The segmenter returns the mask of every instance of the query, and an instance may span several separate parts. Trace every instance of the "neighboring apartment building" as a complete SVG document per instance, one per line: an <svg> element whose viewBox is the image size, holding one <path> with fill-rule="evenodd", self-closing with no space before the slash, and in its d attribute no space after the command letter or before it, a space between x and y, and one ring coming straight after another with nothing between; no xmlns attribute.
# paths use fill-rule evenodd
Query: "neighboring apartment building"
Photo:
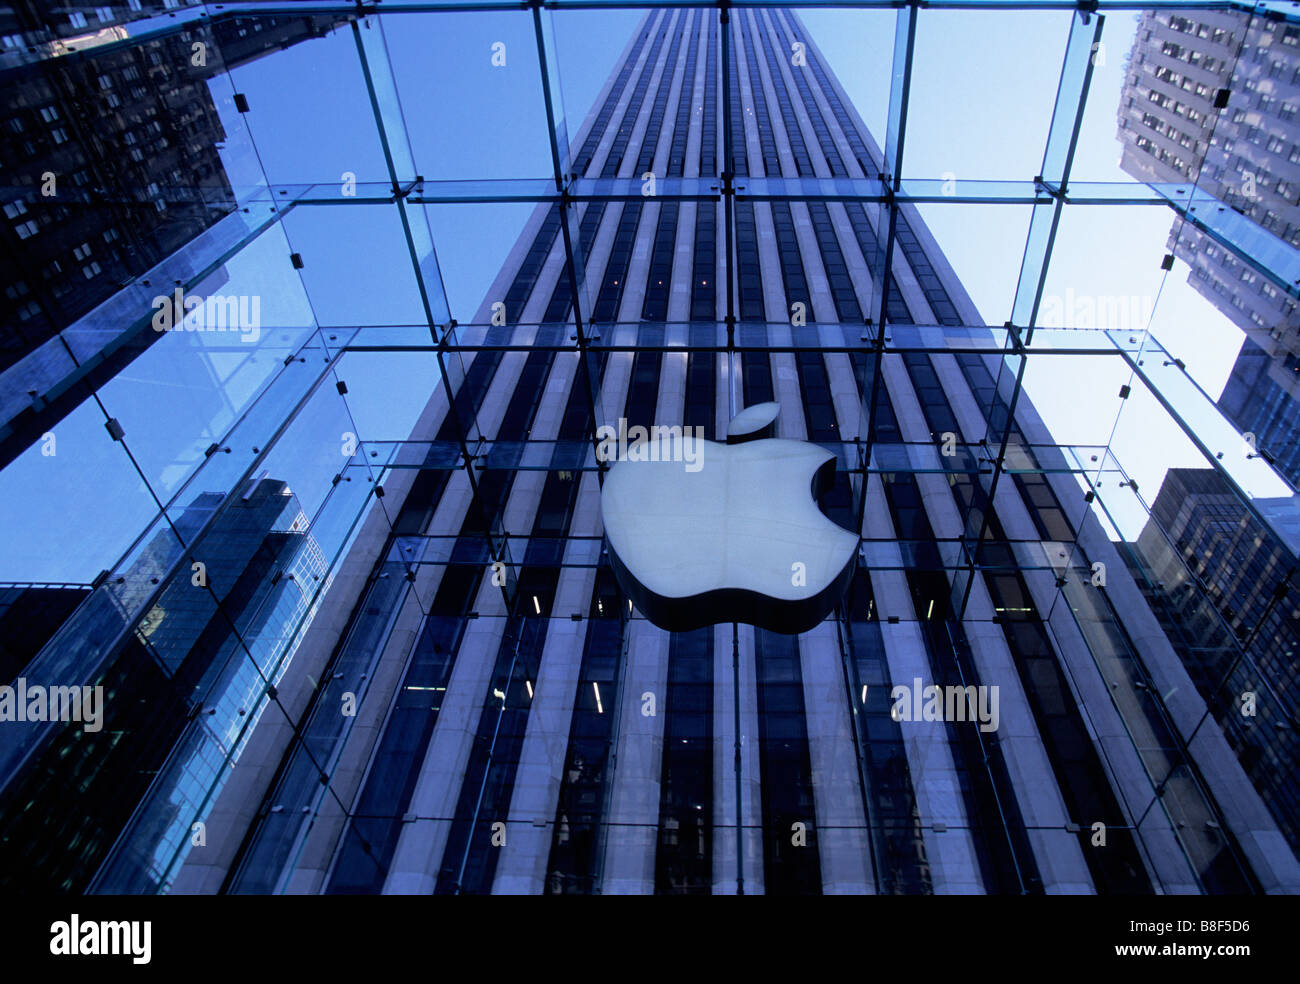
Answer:
<svg viewBox="0 0 1300 984"><path fill-rule="evenodd" d="M1259 15L1205 9L1144 11L1126 66L1126 78L1119 109L1119 135L1123 145L1122 167L1143 182L1192 182L1290 246L1300 246L1300 28ZM1293 483L1300 481L1300 405L1300 315L1295 294L1274 283L1190 224L1177 220L1170 234L1170 250L1191 267L1190 283L1249 336L1219 407L1243 432L1249 432ZM1244 388L1263 391L1243 399Z"/></svg>
<svg viewBox="0 0 1300 984"><path fill-rule="evenodd" d="M0 12L0 252L6 275L0 287L0 462L8 462L27 442L49 430L91 392L85 382L108 380L158 339L154 332L137 330L152 314L146 303L128 313L101 305L128 285L143 281L162 262L239 211L238 191L232 189L221 155L231 153L224 122L237 117L227 71L326 33L351 20L347 15L243 17L229 10L210 17L206 5L174 2L159 5L68 3L51 12L46 4L24 0ZM60 333L72 328L74 342L60 343Z"/></svg>

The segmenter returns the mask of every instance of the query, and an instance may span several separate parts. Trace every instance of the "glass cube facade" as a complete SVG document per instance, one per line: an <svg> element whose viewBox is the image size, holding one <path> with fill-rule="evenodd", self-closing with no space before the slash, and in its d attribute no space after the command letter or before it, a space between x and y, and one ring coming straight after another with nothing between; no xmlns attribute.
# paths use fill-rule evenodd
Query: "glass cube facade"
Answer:
<svg viewBox="0 0 1300 984"><path fill-rule="evenodd" d="M1300 157L1300 6L1279 3L771 4L178 2L0 4L6 274L0 364L0 619L25 627L0 668L0 886L70 892L516 894L1207 894L1300 892L1296 555L1300 528L1290 464L1300 210L1287 167ZM774 401L777 437L818 444L836 460L820 509L859 540L849 587L815 628L793 635L725 620L680 633L659 628L632 602L605 538L600 495L612 467L600 434L683 427L720 447L737 412ZM42 694L99 687L103 720L47 720Z"/></svg>

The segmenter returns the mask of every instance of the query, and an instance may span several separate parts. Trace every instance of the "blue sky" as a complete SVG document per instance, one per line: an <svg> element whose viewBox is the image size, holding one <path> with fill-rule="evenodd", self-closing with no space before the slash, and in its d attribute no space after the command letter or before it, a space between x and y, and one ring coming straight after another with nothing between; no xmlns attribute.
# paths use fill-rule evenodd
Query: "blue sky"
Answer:
<svg viewBox="0 0 1300 984"><path fill-rule="evenodd" d="M314 322L343 331L354 325L418 325L423 315L400 227L391 207L301 208L230 263L211 289L264 297L263 323L281 329L253 353L197 333L168 336L103 392L105 409L121 419L153 489L164 498L176 492L209 441L246 407L248 396ZM530 13L506 12L390 16L367 40L387 47L401 102L384 107L404 124L417 171L427 178L487 179L546 176L551 168ZM975 12L926 10L920 16L904 174L918 177L1027 180L1039 171L1070 15L1061 11ZM240 67L212 87L229 135L222 157L235 187L288 183L388 180L382 147L371 113L350 28ZM156 508L91 403L57 426L58 455L45 458L37 445L0 476L0 524L10 533L0 565L0 580L83 580L114 564ZM1138 299L1154 309L1153 330L1211 397L1217 397L1240 345L1242 334L1189 287L1181 262L1167 275L1159 268L1172 218L1167 208L1067 208L1045 291ZM1115 429L1113 447L1151 500L1166 466L1200 462L1166 414L1140 395L1122 404L1115 394L1128 377L1116 359L1032 358L1026 384L1034 403L1062 442L1104 443ZM346 405L329 387L313 420L291 428L273 462L299 493L309 514L319 505L338 466L337 435L353 428L366 440L404 439L437 377L434 360L423 355L350 354L339 369L350 389ZM1030 216L1026 206L924 206L923 216L987 322L998 326L1009 316ZM532 209L517 205L426 206L453 317L469 321ZM873 132L883 132L894 24L892 12L808 10L801 16ZM571 136L576 132L642 13L604 10L553 13L562 100ZM1135 17L1110 14L1075 165L1075 180L1130 181L1118 166L1115 114ZM1123 533L1135 536L1144 517L1135 504L1122 518ZM1281 494L1281 488L1255 475L1256 494ZM284 262L289 251L305 258L300 277ZM235 113L231 94L245 93L251 112ZM239 448L220 466L234 469L251 450ZM222 399L212 372L226 380Z"/></svg>

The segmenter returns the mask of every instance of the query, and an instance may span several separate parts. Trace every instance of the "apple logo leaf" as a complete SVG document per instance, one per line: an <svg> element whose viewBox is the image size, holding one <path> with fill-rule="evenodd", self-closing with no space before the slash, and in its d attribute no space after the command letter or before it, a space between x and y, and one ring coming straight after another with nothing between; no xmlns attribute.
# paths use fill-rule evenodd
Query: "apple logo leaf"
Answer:
<svg viewBox="0 0 1300 984"><path fill-rule="evenodd" d="M613 569L623 589L652 624L670 631L687 631L717 623L740 622L788 634L810 630L832 611L852 578L859 538L823 515L816 500L834 481L836 458L831 452L806 442L774 438L779 403L763 403L743 409L732 419L725 444L700 439L679 428L655 428L649 440L612 466L601 491L601 511Z"/></svg>
<svg viewBox="0 0 1300 984"><path fill-rule="evenodd" d="M733 417L728 426L727 445L743 443L752 440L775 437L776 420L780 410L780 404L776 402L766 402L744 408Z"/></svg>

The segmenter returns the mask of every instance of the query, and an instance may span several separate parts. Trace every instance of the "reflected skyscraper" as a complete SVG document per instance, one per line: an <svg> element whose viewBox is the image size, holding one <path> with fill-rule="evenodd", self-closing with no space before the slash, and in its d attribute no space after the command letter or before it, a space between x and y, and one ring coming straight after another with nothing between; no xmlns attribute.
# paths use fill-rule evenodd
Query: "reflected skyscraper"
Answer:
<svg viewBox="0 0 1300 984"><path fill-rule="evenodd" d="M79 725L33 725L6 745L0 767L9 780L0 794L0 883L12 890L86 890L117 840L129 857L112 862L127 873L117 883L119 891L156 890L177 843L192 836L190 815L230 773L225 758L237 758L265 704L260 699L293 658L293 632L328 575L324 556L309 533L298 502L282 481L258 481L213 525L205 529L224 498L220 493L200 494L177 520L180 528L202 533L194 542L195 555L205 558L188 579L178 579L160 593L137 624L125 621L150 592L176 552L171 536L159 533L142 551L133 569L111 595L98 594L84 604L64 632L126 637L117 654L76 685L103 686L106 714L102 740L82 732ZM67 671L37 658L23 672L32 682L67 681ZM65 659L75 640L65 640Z"/></svg>

